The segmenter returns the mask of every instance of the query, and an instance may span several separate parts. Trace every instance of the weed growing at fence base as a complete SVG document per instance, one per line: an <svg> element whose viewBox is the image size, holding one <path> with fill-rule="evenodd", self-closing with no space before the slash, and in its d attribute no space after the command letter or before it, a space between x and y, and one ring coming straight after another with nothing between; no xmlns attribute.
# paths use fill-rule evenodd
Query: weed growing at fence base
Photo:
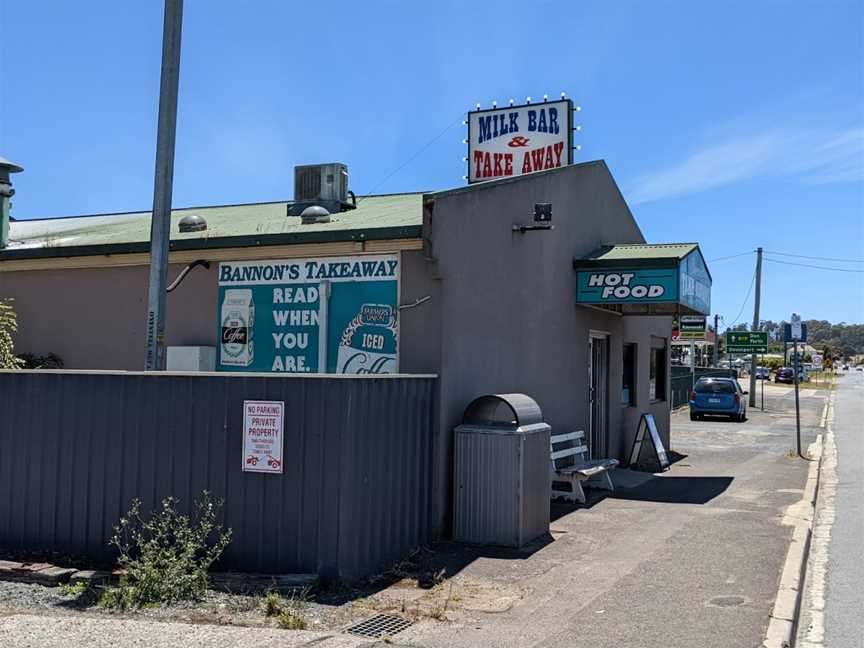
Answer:
<svg viewBox="0 0 864 648"><path fill-rule="evenodd" d="M127 573L117 587L107 589L100 600L102 607L122 609L150 606L199 598L206 590L208 583L207 572L230 542L231 530L224 530L216 520L223 501L214 501L208 492L204 491L192 517L178 512L176 499L171 497L164 499L160 508L147 518L142 517L140 499L133 500L130 510L120 521L110 542L119 552L118 563Z"/></svg>
<svg viewBox="0 0 864 648"><path fill-rule="evenodd" d="M292 594L291 598L286 599L277 592L268 592L264 597L261 605L267 617L275 617L277 625L281 628L292 630L301 630L306 628L307 624L303 614L307 598L307 592L303 591L298 595Z"/></svg>

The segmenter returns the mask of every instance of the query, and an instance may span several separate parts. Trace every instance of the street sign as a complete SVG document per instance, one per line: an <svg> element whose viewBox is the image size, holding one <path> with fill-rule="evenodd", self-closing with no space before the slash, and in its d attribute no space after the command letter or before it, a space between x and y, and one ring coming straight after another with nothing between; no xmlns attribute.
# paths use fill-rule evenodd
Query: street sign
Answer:
<svg viewBox="0 0 864 648"><path fill-rule="evenodd" d="M793 313L791 317L790 330L790 336L793 341L802 341L802 325L800 315Z"/></svg>
<svg viewBox="0 0 864 648"><path fill-rule="evenodd" d="M706 336L706 317L702 316L681 316L679 323L678 336L679 340L705 340Z"/></svg>
<svg viewBox="0 0 864 648"><path fill-rule="evenodd" d="M746 354L753 353L767 353L768 338L768 333L763 331L745 332L747 331L736 332L726 331L726 353L742 353Z"/></svg>
<svg viewBox="0 0 864 648"><path fill-rule="evenodd" d="M792 335L791 325L787 322L784 326L784 333L783 340L786 342L791 342L795 341ZM807 342L807 336L808 338L807 329L807 324L802 322L801 325L800 338L796 341L801 342Z"/></svg>

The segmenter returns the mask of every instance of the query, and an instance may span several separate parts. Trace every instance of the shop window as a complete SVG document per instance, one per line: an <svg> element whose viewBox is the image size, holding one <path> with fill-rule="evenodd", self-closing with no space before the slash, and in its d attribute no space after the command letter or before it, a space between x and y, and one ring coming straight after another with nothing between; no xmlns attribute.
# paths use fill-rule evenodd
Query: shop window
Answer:
<svg viewBox="0 0 864 648"><path fill-rule="evenodd" d="M628 343L623 344L623 362L622 383L621 402L623 406L627 407L636 405L636 359L637 355L636 350L636 344Z"/></svg>
<svg viewBox="0 0 864 648"><path fill-rule="evenodd" d="M666 344L665 340L652 340L652 345L650 357L649 388L649 397L651 401L661 401L666 400L667 367L666 356Z"/></svg>

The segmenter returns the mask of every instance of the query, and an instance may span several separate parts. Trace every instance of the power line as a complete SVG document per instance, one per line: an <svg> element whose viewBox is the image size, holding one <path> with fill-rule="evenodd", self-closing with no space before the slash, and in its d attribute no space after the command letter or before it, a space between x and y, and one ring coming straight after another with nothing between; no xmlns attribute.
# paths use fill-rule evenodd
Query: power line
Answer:
<svg viewBox="0 0 864 648"><path fill-rule="evenodd" d="M358 203L370 195L373 195L375 191L387 182L391 178L417 158L442 137L455 125L465 119L464 113L460 113L459 117L449 124L439 133L430 140L403 163L391 172L369 190L367 195L358 199Z"/></svg>
<svg viewBox="0 0 864 648"><path fill-rule="evenodd" d="M716 258L708 260L709 263L712 263L740 257L753 254L753 251L748 251L742 253L733 255Z"/></svg>
<svg viewBox="0 0 864 648"><path fill-rule="evenodd" d="M807 259L842 262L857 263L864 263L864 259L840 258L829 257L813 256L795 254L770 251L765 251L768 253L783 256Z"/></svg>
<svg viewBox="0 0 864 648"><path fill-rule="evenodd" d="M726 331L730 329L737 323L741 316L745 308L748 301L754 285L756 276L756 271L754 270L750 285L748 289L747 294L737 315L735 319L731 324L726 327Z"/></svg>
<svg viewBox="0 0 864 648"><path fill-rule="evenodd" d="M859 274L864 273L864 270L860 269L856 269L840 268L798 263L766 258L766 260L772 263L809 268L832 271L836 271L850 273L857 273Z"/></svg>

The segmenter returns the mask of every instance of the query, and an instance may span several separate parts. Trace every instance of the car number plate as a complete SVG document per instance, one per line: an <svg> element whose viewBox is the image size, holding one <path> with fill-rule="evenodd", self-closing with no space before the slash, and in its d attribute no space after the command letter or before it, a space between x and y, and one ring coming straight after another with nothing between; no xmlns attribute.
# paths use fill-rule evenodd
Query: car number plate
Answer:
<svg viewBox="0 0 864 648"><path fill-rule="evenodd" d="M708 401L710 403L719 403L721 402L719 398L709 398Z"/></svg>

